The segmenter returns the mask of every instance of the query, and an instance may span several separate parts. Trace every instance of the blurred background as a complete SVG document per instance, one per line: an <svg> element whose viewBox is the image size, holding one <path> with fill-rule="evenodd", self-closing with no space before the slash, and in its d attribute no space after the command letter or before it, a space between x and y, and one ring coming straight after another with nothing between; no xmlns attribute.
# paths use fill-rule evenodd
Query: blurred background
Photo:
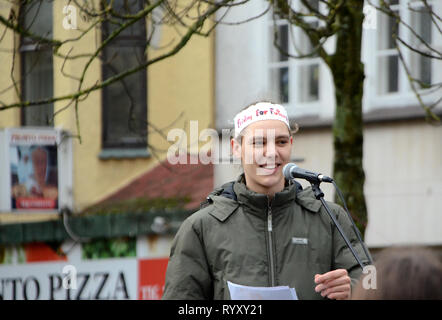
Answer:
<svg viewBox="0 0 442 320"><path fill-rule="evenodd" d="M340 7L333 1L240 1L160 0L156 2L136 0L102 1L39 0L27 1L0 0L0 263L1 299L161 299L171 242L182 221L196 210L213 189L235 179L241 172L241 167L231 162L228 133L233 127L232 119L243 107L262 99L285 105L291 119L300 127L294 138L292 160L301 167L333 176L343 191L350 210L373 255L387 247L407 245L425 246L442 255L442 129L440 125L442 85L442 1L348 1ZM335 193L332 186L324 185L325 199L334 201ZM201 161L201 153L212 157L209 163ZM171 163L171 154L180 162Z"/></svg>

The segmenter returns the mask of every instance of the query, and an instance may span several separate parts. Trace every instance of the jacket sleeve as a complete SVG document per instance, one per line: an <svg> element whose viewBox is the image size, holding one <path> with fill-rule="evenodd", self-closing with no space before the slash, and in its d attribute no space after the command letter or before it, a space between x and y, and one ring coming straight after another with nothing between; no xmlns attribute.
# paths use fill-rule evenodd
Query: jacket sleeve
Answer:
<svg viewBox="0 0 442 320"><path fill-rule="evenodd" d="M360 266L350 250L347 246L343 238L333 223L333 243L334 257L332 269L346 269L348 272L351 279L351 283L352 287L356 284L362 273ZM356 253L364 266L370 263L366 256L361 244L358 239L354 231L350 220L343 208L335 204L329 207L333 207L333 211L342 229L352 245ZM364 246L368 249L364 242Z"/></svg>
<svg viewBox="0 0 442 320"><path fill-rule="evenodd" d="M190 300L193 299L213 299L213 284L209 269L203 244L200 235L196 230L191 216L183 222L173 241L170 254L166 275L165 287L162 300L173 299Z"/></svg>

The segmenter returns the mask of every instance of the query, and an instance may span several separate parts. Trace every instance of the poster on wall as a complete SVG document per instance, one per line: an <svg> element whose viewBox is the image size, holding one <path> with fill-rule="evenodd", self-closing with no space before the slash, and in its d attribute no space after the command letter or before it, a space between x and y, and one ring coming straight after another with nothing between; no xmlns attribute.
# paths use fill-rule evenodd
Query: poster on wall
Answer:
<svg viewBox="0 0 442 320"><path fill-rule="evenodd" d="M70 161L71 155L70 142L66 141L60 144L61 136L61 131L53 128L11 128L3 131L0 141L3 155L0 160L2 181L0 188L0 207L1 211L21 212L44 211L56 212L64 205L71 200L62 197L69 193L61 191L70 187L71 166ZM61 170L64 168L69 170Z"/></svg>
<svg viewBox="0 0 442 320"><path fill-rule="evenodd" d="M36 144L28 145L15 144L11 143L10 148L11 193L11 203L12 209L58 209L58 190L57 149L55 145Z"/></svg>

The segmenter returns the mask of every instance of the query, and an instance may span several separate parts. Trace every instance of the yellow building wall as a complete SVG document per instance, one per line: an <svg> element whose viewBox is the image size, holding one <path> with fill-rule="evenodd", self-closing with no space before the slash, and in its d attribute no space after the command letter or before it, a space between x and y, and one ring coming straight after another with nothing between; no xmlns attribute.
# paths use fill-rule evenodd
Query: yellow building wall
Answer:
<svg viewBox="0 0 442 320"><path fill-rule="evenodd" d="M189 128L189 120L198 120L199 130L213 126L214 104L213 100L214 90L214 59L213 36L205 37L194 36L179 53L148 68L148 100L148 121L156 128L168 128L163 132L167 137L167 130L174 128ZM169 142L151 128L148 128L148 143L156 149L155 155L148 158L99 160L101 150L101 92L98 90L91 93L86 99L78 104L78 114L81 132L77 132L75 112L73 105L55 116L55 126L67 130L73 135L81 134L81 144L78 138L73 138L73 184L74 210L79 211L105 198L158 164L157 158L164 161L168 147L174 142ZM68 1L54 1L53 17L54 21L53 33L55 39L68 39L74 37L87 26L79 17L77 21L79 30L64 30L62 8ZM62 74L61 70L64 62L62 58L54 57L54 96L60 96L74 92L78 87L78 82ZM79 41L63 46L60 51L65 54L71 49L70 55L94 51L100 43L100 30L93 30ZM58 218L57 215L34 213L26 214L0 213L0 223L11 222L23 222ZM8 85L13 53L5 53L0 49L0 76L2 88ZM0 128L20 126L20 110L0 111ZM100 79L102 69L98 58L90 65L82 88L90 86ZM63 68L65 73L78 77L88 59L76 59L66 62ZM159 46L170 43L171 39L177 38L176 32L171 28L161 28ZM18 99L12 89L2 94L0 100L6 103ZM8 32L0 44L0 48L13 47L12 33ZM55 102L54 108L56 112L65 107L69 101ZM2 7L0 12L4 15L8 8ZM173 127L169 126L175 121Z"/></svg>

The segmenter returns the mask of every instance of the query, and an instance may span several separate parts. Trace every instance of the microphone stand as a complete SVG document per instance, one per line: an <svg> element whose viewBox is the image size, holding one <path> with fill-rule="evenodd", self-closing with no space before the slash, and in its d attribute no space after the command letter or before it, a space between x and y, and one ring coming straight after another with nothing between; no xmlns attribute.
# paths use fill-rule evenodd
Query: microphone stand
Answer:
<svg viewBox="0 0 442 320"><path fill-rule="evenodd" d="M318 181L314 182L310 181L316 200L320 200L326 211L332 220L334 224L343 238L347 246L350 250L353 255L361 268L362 269L364 269L364 266L362 262L354 250L349 240L344 233L341 226L340 225L333 213L332 213L323 197L324 197L324 195L323 191L319 188L320 181Z"/></svg>

